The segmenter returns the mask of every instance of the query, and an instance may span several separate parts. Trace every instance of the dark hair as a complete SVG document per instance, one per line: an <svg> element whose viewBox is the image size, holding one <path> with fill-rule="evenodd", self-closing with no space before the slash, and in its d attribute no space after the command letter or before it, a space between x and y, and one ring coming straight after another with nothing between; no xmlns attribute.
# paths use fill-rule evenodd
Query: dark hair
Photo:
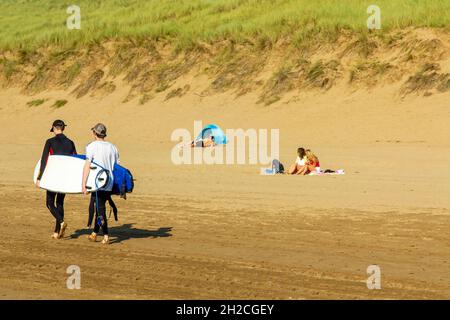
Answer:
<svg viewBox="0 0 450 320"><path fill-rule="evenodd" d="M52 125L51 130L50 128L50 132L53 132L55 128L59 130L64 131L66 124L65 125L64 121L60 120L55 120Z"/></svg>
<svg viewBox="0 0 450 320"><path fill-rule="evenodd" d="M305 149L302 147L301 147L297 149L297 153L301 160L302 159L306 156L306 154Z"/></svg>
<svg viewBox="0 0 450 320"><path fill-rule="evenodd" d="M98 132L92 131L96 137L101 138L102 138L102 139L106 137L106 134L100 134L96 133Z"/></svg>

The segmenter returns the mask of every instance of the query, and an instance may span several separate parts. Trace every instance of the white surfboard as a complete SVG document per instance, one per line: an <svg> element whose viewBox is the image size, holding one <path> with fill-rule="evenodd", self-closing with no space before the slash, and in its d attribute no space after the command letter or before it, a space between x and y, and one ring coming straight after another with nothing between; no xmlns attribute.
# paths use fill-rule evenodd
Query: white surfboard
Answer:
<svg viewBox="0 0 450 320"><path fill-rule="evenodd" d="M49 155L45 169L40 181L40 188L51 191L61 193L82 193L82 181L83 169L85 164L85 160L70 156L58 155ZM93 192L105 186L107 182L108 176L107 172L101 167L92 162L89 174L86 187L89 192ZM35 167L34 176L34 183L36 183L40 168L40 159Z"/></svg>

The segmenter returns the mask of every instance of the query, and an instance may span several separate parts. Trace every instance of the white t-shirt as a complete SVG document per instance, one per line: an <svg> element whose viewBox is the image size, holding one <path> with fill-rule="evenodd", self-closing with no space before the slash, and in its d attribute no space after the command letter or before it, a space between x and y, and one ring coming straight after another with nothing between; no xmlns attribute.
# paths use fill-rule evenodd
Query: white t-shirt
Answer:
<svg viewBox="0 0 450 320"><path fill-rule="evenodd" d="M110 191L112 190L113 182L113 178L112 174L115 163L120 163L119 154L117 149L112 143L104 141L95 141L87 145L86 150L86 158L92 162L94 162L105 169L109 171L110 178L108 184L103 190Z"/></svg>
<svg viewBox="0 0 450 320"><path fill-rule="evenodd" d="M300 159L297 155L296 164L298 165L303 166L305 165L305 161L304 159Z"/></svg>

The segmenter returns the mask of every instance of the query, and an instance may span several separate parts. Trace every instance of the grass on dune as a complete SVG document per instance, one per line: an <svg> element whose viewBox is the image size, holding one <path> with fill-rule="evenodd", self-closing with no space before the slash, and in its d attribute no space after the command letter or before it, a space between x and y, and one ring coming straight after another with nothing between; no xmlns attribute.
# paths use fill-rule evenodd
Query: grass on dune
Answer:
<svg viewBox="0 0 450 320"><path fill-rule="evenodd" d="M212 42L227 39L238 41L249 39L267 39L272 42L281 37L288 36L295 42L300 43L318 34L331 36L342 28L363 32L367 31L366 23L368 16L366 9L374 1L354 0L163 0L77 0L69 2L64 0L1 0L0 5L0 48L31 50L41 46L52 45L71 47L107 39L122 38L167 40L180 49L190 48L200 41ZM411 26L424 27L446 27L450 25L450 0L377 0L376 3L381 9L383 31ZM67 6L77 4L81 9L81 30L70 30L66 29Z"/></svg>

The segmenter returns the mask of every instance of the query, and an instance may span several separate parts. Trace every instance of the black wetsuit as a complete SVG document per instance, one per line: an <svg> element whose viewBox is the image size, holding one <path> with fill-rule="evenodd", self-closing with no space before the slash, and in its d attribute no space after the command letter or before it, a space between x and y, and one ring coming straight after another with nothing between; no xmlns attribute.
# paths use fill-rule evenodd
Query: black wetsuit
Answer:
<svg viewBox="0 0 450 320"><path fill-rule="evenodd" d="M49 155L72 155L76 154L76 149L74 143L63 134L57 134L56 136L47 140L45 144L41 159L41 164L40 171L38 176L38 180L40 180L45 169ZM56 221L55 228L55 232L59 233L61 224L64 220L64 202L65 194L47 191L46 201L46 205L50 212L54 217Z"/></svg>
<svg viewBox="0 0 450 320"><path fill-rule="evenodd" d="M96 198L95 193L92 193L91 196L89 208L89 215L87 227L91 227L93 219L94 219L94 213L96 213L96 203L95 205ZM118 210L114 202L111 197L111 193L110 192L105 195L106 201L110 203L109 204L114 214L115 221L118 221ZM101 200L101 199L99 199L99 210L100 212ZM96 221L98 218L98 214L96 214ZM105 209L105 215L106 213L106 207Z"/></svg>
<svg viewBox="0 0 450 320"><path fill-rule="evenodd" d="M98 233L101 227L104 235L108 235L108 228L106 212L106 203L111 197L111 191L97 191L91 195L91 203L94 207L96 199L98 199L97 210L95 210L95 217L93 233ZM89 217L90 222L88 224L90 227L92 221ZM99 217L101 217L101 221L98 221Z"/></svg>

